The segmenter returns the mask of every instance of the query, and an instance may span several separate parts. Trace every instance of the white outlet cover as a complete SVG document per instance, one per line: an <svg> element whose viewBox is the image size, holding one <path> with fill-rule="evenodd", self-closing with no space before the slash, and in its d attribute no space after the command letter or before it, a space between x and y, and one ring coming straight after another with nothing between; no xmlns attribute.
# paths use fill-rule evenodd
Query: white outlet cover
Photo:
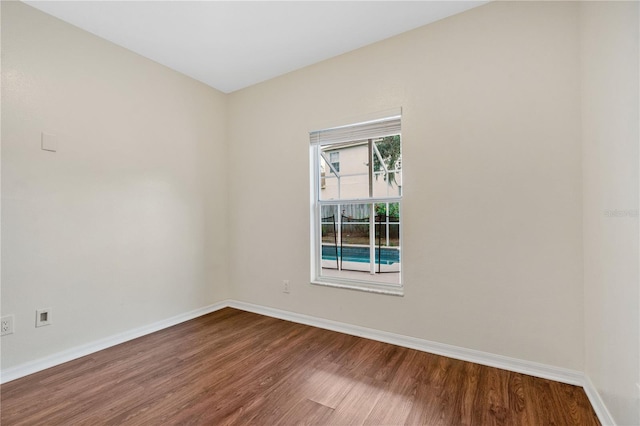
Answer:
<svg viewBox="0 0 640 426"><path fill-rule="evenodd" d="M2 317L0 320L0 335L2 336L15 333L14 332L14 316L12 315L7 315L9 316Z"/></svg>

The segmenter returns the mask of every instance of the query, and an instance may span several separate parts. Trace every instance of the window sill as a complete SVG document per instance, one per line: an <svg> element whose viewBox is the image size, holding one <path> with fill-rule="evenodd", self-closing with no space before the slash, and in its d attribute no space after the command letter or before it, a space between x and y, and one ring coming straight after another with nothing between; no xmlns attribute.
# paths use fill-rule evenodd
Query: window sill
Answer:
<svg viewBox="0 0 640 426"><path fill-rule="evenodd" d="M321 279L316 279L311 281L312 285L340 288L365 292L372 293L404 297L404 291L402 286L395 287L375 285L377 284L353 282L341 282L334 280L329 281Z"/></svg>

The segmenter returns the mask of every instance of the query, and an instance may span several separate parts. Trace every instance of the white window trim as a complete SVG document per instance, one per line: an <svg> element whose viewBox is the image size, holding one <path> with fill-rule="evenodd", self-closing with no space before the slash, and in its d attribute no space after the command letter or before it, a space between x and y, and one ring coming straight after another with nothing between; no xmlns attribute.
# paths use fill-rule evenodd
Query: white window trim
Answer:
<svg viewBox="0 0 640 426"><path fill-rule="evenodd" d="M403 242L403 208L402 195L390 197L378 197L331 200L320 200L321 181L320 170L320 146L336 142L320 143L317 137L318 132L312 132L312 139L310 150L310 213L311 244L310 257L311 271L310 284L315 285L348 289L380 294L404 296L404 268L400 266L400 284L382 283L366 280L348 279L331 276L322 276L322 257L317 253L322 241L321 206L326 205L363 203L367 204L400 202L399 221L399 231L401 244L399 249L402 253ZM390 118L400 118L400 113L395 117L383 118L383 121ZM403 257L401 252L401 263L403 263ZM314 140L313 133L317 134Z"/></svg>

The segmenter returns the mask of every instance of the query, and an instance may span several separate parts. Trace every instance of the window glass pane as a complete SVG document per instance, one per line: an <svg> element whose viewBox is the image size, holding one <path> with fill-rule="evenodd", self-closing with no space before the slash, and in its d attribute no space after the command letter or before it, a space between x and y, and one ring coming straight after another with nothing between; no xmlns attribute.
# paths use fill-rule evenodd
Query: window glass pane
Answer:
<svg viewBox="0 0 640 426"><path fill-rule="evenodd" d="M321 257L321 276L360 280L383 284L400 284L400 236L399 203L379 203L339 204L325 205L321 207L322 222Z"/></svg>
<svg viewBox="0 0 640 426"><path fill-rule="evenodd" d="M340 192L339 185L340 181L335 175L331 174L332 175L326 175L323 179L324 183L321 182L320 194L321 200L336 200L340 198Z"/></svg>
<svg viewBox="0 0 640 426"><path fill-rule="evenodd" d="M323 205L321 208L321 240L319 249L321 257L322 271L329 269L339 269L339 258L340 224L339 205Z"/></svg>
<svg viewBox="0 0 640 426"><path fill-rule="evenodd" d="M376 245L383 247L400 247L400 204L396 202L397 203L376 203L376 222L378 226L376 230Z"/></svg>
<svg viewBox="0 0 640 426"><path fill-rule="evenodd" d="M354 142L325 145L320 148L319 160L321 173L324 173L320 188L319 200L334 200L350 198L366 198L370 196L369 190L368 141Z"/></svg>
<svg viewBox="0 0 640 426"><path fill-rule="evenodd" d="M380 273L398 273L398 280L401 263L400 248L401 244L400 237L400 202L392 203L376 203L375 207L376 213L375 248L376 252L376 271Z"/></svg>
<svg viewBox="0 0 640 426"><path fill-rule="evenodd" d="M386 197L401 196L402 174L401 167L402 169L400 135L378 138L374 142L375 146L374 155L374 166L373 197Z"/></svg>
<svg viewBox="0 0 640 426"><path fill-rule="evenodd" d="M323 245L324 243L336 245L337 244L338 232L337 227L339 224L338 209L338 205L329 205L321 207L321 221L322 241Z"/></svg>
<svg viewBox="0 0 640 426"><path fill-rule="evenodd" d="M368 174L361 174L359 175L353 175L343 176L340 180L341 187L340 198L344 199L363 198L369 198L369 185Z"/></svg>
<svg viewBox="0 0 640 426"><path fill-rule="evenodd" d="M342 241L343 245L368 245L370 242L370 226L371 204L349 204L341 206L342 226L341 230L342 234Z"/></svg>

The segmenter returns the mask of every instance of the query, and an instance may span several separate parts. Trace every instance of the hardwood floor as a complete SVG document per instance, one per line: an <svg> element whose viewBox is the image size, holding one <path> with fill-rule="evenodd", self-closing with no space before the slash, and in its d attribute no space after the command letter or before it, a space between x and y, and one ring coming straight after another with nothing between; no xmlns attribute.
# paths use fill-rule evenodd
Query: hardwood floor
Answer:
<svg viewBox="0 0 640 426"><path fill-rule="evenodd" d="M488 367L232 309L222 310L0 386L1 425L147 425L307 424L434 425L599 425L583 389L577 387Z"/></svg>

